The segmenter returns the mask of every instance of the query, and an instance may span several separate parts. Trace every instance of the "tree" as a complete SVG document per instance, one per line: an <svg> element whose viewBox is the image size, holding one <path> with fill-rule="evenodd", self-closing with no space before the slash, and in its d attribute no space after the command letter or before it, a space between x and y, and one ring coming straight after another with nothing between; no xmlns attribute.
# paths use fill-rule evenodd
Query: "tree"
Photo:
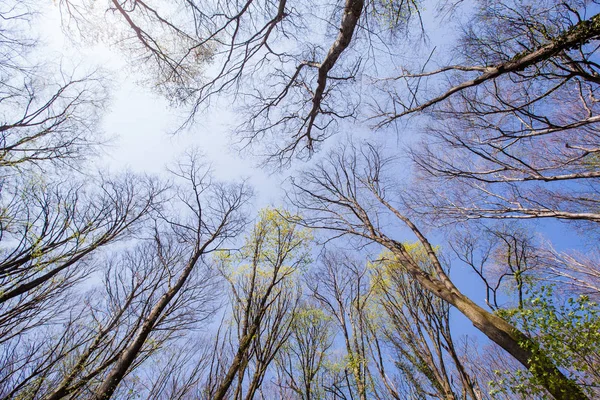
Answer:
<svg viewBox="0 0 600 400"><path fill-rule="evenodd" d="M300 305L294 317L290 337L282 348L275 360L277 376L277 386L282 390L290 390L303 400L325 398L325 389L327 385L327 354L333 344L334 337L333 320L316 303L312 304L307 302Z"/></svg>
<svg viewBox="0 0 600 400"><path fill-rule="evenodd" d="M544 271L543 276L549 283L556 284L556 291L560 291L563 287L567 293L571 295L583 295L588 296L591 300L596 302L600 300L600 272L597 267L598 253L595 248L585 254L576 253L559 252L549 246L547 246L539 252L544 259Z"/></svg>
<svg viewBox="0 0 600 400"><path fill-rule="evenodd" d="M5 167L16 167L20 169L34 165L42 168L50 164L61 165L79 163L94 151L94 147L103 142L97 127L99 110L104 105L106 96L101 76L97 74L88 74L81 77L61 71L59 80L55 83L49 82L28 71L18 71L13 76L7 77L7 82L0 82L0 99L2 103L2 119L0 123L0 167L5 175L8 171Z"/></svg>
<svg viewBox="0 0 600 400"><path fill-rule="evenodd" d="M150 356L148 360L125 379L122 383L118 394L120 398L134 398L142 396L149 398L202 398L202 381L206 375L211 357L210 352L212 348L207 338L192 337L181 340L171 340L168 345L156 354Z"/></svg>
<svg viewBox="0 0 600 400"><path fill-rule="evenodd" d="M0 15L4 23L1 29L0 50L2 57L0 64L0 167L4 185L6 176L35 166L43 170L53 165L68 166L81 166L86 157L93 154L97 146L103 142L99 126L99 113L107 103L106 79L99 71L83 72L68 68L53 60L49 60L32 29L39 16L38 5L31 1L17 1L9 0L3 4Z"/></svg>
<svg viewBox="0 0 600 400"><path fill-rule="evenodd" d="M108 260L99 257L97 261L107 263L101 288L84 296L76 282L85 276L86 270L74 270L63 279L59 273L64 264L80 266L77 256L82 259L100 246L93 239L93 234L74 236L83 241L73 248L82 252L72 254L68 241L60 242L69 252L58 246L41 247L39 264L28 268L33 272L41 274L56 273L47 288L39 284L44 290L33 291L21 299L23 304L31 304L30 308L21 307L12 317L25 327L9 337L3 347L3 352L10 352L13 344L26 344L16 357L5 359L4 371L9 371L4 378L7 397L19 396L50 399L78 396L107 399L119 392L119 385L126 377L161 349L169 341L174 341L212 315L216 306L215 295L215 274L209 267L206 257L240 232L245 227L244 208L250 193L245 184L231 185L214 182L195 156L191 156L188 163L182 162L173 170L178 182L162 195L171 195L167 206L158 207L158 203L135 186L127 187L133 199L126 201L121 192L110 198L117 212L97 201L87 207L93 216L95 206L108 211L107 222L96 226L103 219L85 219L86 227L109 232L98 236L110 242L116 240L111 234L111 218L123 211L128 219L129 209L137 205L135 196L142 196L152 209L150 213L146 209L141 215L146 217L145 229L138 231L137 246ZM26 330L33 330L32 323L49 325L53 328L45 334L39 329L27 335ZM67 295L75 297L76 305L60 302ZM70 227L60 220L51 224L56 229ZM77 212L68 218L77 222ZM61 256L50 259L52 251ZM51 300L40 299L40 292ZM48 236L58 241L60 235ZM46 343L36 344L42 337Z"/></svg>
<svg viewBox="0 0 600 400"><path fill-rule="evenodd" d="M295 180L292 200L306 212L304 221L284 212L264 216L240 252L222 253L216 262L230 290L232 324L221 323L209 362L202 348L194 361L180 350L161 364L170 369L180 359L190 371L177 370L175 383L168 388L162 370L144 393L239 399L257 397L274 369L282 392L315 397L315 373L326 397L400 396L387 374L386 352L396 352L403 382L416 395L477 397L473 363L459 359L449 327L450 307L456 308L531 373L526 393L540 386L559 399L581 399L587 395L581 387L595 380L580 370L582 358L571 354L577 343L561 348L549 338L548 329L559 331L564 345L575 322L596 317L587 299L558 311L557 298L530 306L525 296L526 275L570 284L565 289L597 293L595 255L535 248L534 241L510 228L489 229L491 239L483 245L473 239L470 220L558 219L597 234L598 211L597 52L600 28L595 1L478 1L455 47L440 55L436 49L413 74L402 59L416 53L417 42L410 42L411 54L400 50L399 32L413 39L411 21L421 22L421 4L414 1L349 0L325 5L282 0L212 1L108 0L102 3L60 0L65 24L86 36L90 27L110 31L157 88L175 101L192 105L188 124L217 98L232 99L243 111L238 132L243 147L259 144L265 161L288 165L293 158L309 158L323 140L339 131L343 123L367 117L383 128L419 114L428 124L425 137L408 152L418 172L418 184L395 192L385 175L389 163L373 145L346 146ZM192 191L180 191L164 205L161 185L106 179L97 184L65 184L40 175L56 165L78 166L95 141L97 112L103 101L102 82L93 75L66 73L54 80L19 54L36 45L12 24L32 21L32 7L18 3L8 11L2 10L0 81L0 170L1 186L0 235L7 262L0 262L0 299L1 391L3 397L131 397L140 386L139 371L156 371L167 342L183 346L185 332L210 316L213 305L205 298L215 280L205 257L242 230L245 187L215 184L193 164L175 172L191 183ZM339 328L347 358L316 354L327 345L328 324L313 316L302 321L296 311L302 296L297 276L309 259L302 224L377 244L392 253L375 271L343 257L324 256L323 275L307 286ZM442 260L417 223L422 216L469 231L454 248L485 283L491 313L459 291ZM99 269L99 250L135 232L142 245ZM77 294L86 279L101 271L105 274L99 302ZM395 228L406 229L417 237L419 251L406 244ZM369 319L373 310L383 310L382 329ZM502 311L504 294L517 304L516 311ZM302 378L294 379L292 362L303 367ZM304 342L299 330L315 335ZM539 326L539 316L553 323ZM46 333L37 328L52 324ZM364 107L370 94L372 108Z"/></svg>
<svg viewBox="0 0 600 400"><path fill-rule="evenodd" d="M529 336L534 337L540 346L556 365L569 371L570 376L593 398L597 378L590 365L595 364L597 341L595 330L597 322L597 305L584 293L590 291L594 295L593 282L590 286L582 285L576 272L557 268L548 258L548 250L536 247L533 239L518 231L496 230L486 229L488 236L479 239L489 244L484 246L478 245L475 238L462 236L455 250L459 258L474 269L487 288L489 306L497 314L508 320ZM528 371L496 365L496 378L492 380L492 393L519 394L523 399L539 394L540 389L536 378ZM475 254L478 247L483 249L480 254ZM562 284L559 290L556 285L557 281ZM578 348L586 348L584 353Z"/></svg>
<svg viewBox="0 0 600 400"><path fill-rule="evenodd" d="M78 282L85 278L93 269L92 255L109 244L125 238L136 229L157 200L162 189L153 180L127 174L117 177L93 177L80 175L73 167L83 168L83 158L92 153L101 136L97 127L98 112L104 105L106 96L102 78L99 74L79 74L56 68L39 55L38 42L30 29L37 17L34 5L30 1L18 2L9 1L3 5L0 15L5 22L1 29L0 52L3 56L0 66L0 239L0 340L4 342L57 317L62 309L59 305ZM60 166L74 175L67 181L56 178L52 166Z"/></svg>
<svg viewBox="0 0 600 400"><path fill-rule="evenodd" d="M134 54L133 59L144 61L152 73L151 79L178 100L191 102L194 114L218 95L232 94L238 102L243 118L238 131L245 146L258 142L266 148L267 161L286 164L296 157L304 158L311 155L318 144L336 132L340 120L354 119L360 103L352 84L360 79L366 57L389 53L382 36L405 28L420 11L416 1L374 1L352 0L320 6L316 14L312 3L264 0L232 2L222 1L207 2L181 1L174 5L159 1L119 0L106 1L103 6L79 5L69 0L61 0L66 26L98 26L105 29L106 23L123 34L118 41ZM326 43L306 41L308 31L326 34ZM108 22L93 19L94 11L109 18ZM330 15L326 22L322 20L322 15ZM213 72L206 66L214 63Z"/></svg>
<svg viewBox="0 0 600 400"><path fill-rule="evenodd" d="M161 248L151 241L141 244L135 250L127 252L113 262L106 274L103 293L94 293L93 297L103 294L101 301L89 299L86 315L88 328L76 333L83 338L76 344L80 350L66 354L67 361L62 366L59 380L53 384L44 399L59 399L70 396L92 396L98 387L98 382L106 379L106 372L114 369L123 358L123 354L139 341L139 331L143 329L143 325L152 315L155 303L167 293L174 276L181 272L184 261L182 247L162 234ZM127 376L168 347L174 345L181 336L213 315L216 304L215 297L217 293L214 273L205 268L197 266L182 289L166 308L137 354L127 372Z"/></svg>
<svg viewBox="0 0 600 400"><path fill-rule="evenodd" d="M450 322L450 304L437 297L408 277L402 263L398 263L392 253L386 252L381 255L376 263L372 266L375 301L378 306L377 310L383 314L377 320L377 328L382 332L373 332L383 338L397 355L395 363L403 378L411 386L418 396L434 396L446 399L470 398L477 400L479 390L475 385L473 378L468 374L452 337ZM419 263L422 270L430 274L435 274L426 253L419 243L405 245L406 250ZM398 392L394 398L399 398Z"/></svg>
<svg viewBox="0 0 600 400"><path fill-rule="evenodd" d="M483 390L476 391L479 399L487 399L507 400L520 399L525 400L531 398L531 396L513 391L511 384L513 381L507 377L528 375L528 371L516 360L506 356L504 350L494 343L489 343L485 344L479 343L477 339L471 336L466 336L460 345L463 356L463 361L465 368L470 375L477 382L477 386ZM540 392L540 397L544 396L546 392Z"/></svg>
<svg viewBox="0 0 600 400"><path fill-rule="evenodd" d="M169 311L181 301L192 274L204 261L207 255L219 249L228 240L238 235L245 225L243 210L250 193L244 184L228 185L213 182L208 171L202 168L197 156L192 154L187 163L181 163L171 172L185 184L176 194L180 206L173 215L161 213L154 236L154 241L158 260L167 270L168 278L160 280L165 287L163 294L159 297L148 302L148 313L140 320L140 324L130 342L119 354L118 358L95 390L94 399L110 399L118 386L140 354L141 350L155 329L159 329ZM166 235L161 232L163 222L167 231ZM179 325L178 318L171 322L175 326ZM169 248L172 239L175 249ZM201 293L202 299L207 294Z"/></svg>
<svg viewBox="0 0 600 400"><path fill-rule="evenodd" d="M228 366L223 369L219 378L211 381L211 385L206 388L208 396L213 399L222 399L232 392L235 399L252 399L262 383L268 368L290 335L295 313L299 300L298 277L310 262L310 232L296 224L297 218L287 213L271 209L261 211L260 218L238 254L222 253L219 262L219 268L229 284L233 307L232 316L235 331L233 335L233 356ZM246 373L249 379L248 386L244 387Z"/></svg>
<svg viewBox="0 0 600 400"><path fill-rule="evenodd" d="M53 384L61 383L60 369L68 370L78 357L93 378L97 373L92 370L106 361L93 358L88 366L83 348L96 340L91 352L108 348L104 339L118 336L122 332L114 326L123 320L117 311L112 316L101 315L102 303L91 307L81 289L102 270L99 266L104 250L139 233L151 211L158 207L165 187L157 180L128 173L112 176L84 172L86 159L102 141L98 126L99 112L105 104L106 94L102 74L73 72L43 55L31 28L38 16L37 5L27 1L9 2L3 4L0 14L4 22L1 29L0 52L3 56L0 66L0 338L1 368L0 393L3 398L40 398L50 393ZM85 326L100 324L98 332Z"/></svg>
<svg viewBox="0 0 600 400"><path fill-rule="evenodd" d="M139 227L151 208L155 206L162 189L152 180L145 180L132 175L126 175L116 179L103 179L97 186L80 182L22 182L22 186L4 187L2 200L4 213L0 229L2 241L5 245L0 252L0 336L2 341L8 340L34 327L48 322L57 312L55 305L79 282L88 276L94 269L92 256L108 245L126 238Z"/></svg>
<svg viewBox="0 0 600 400"><path fill-rule="evenodd" d="M109 26L121 26L125 37L121 41L159 75L158 83L178 86L170 92L193 103L194 112L216 95L231 91L248 109L239 131L246 143L275 139L267 154L272 161L287 162L296 155L305 156L313 151L316 144L335 133L339 120L356 118L364 107L360 98L354 95L364 72L382 85L384 95L373 96L375 113L364 113L381 127L407 115L429 110L438 114L437 127L444 125L445 116L469 115L473 125L503 134L483 142L483 149L504 148L514 140L526 146L529 139L543 142L557 132L586 132L586 136L570 135L570 150L545 163L529 165L489 151L490 163L507 164L522 179L570 180L573 173L561 171L561 160L575 167L595 152L593 127L596 122L594 97L597 69L594 61L595 43L600 33L597 16L593 16L593 2L573 1L512 2L499 4L485 0L478 1L456 47L446 53L432 52L418 73L410 73L400 51L394 51L398 32L418 33L423 29L421 4L414 1L349 1L323 8L322 15L330 15L327 22L338 29L331 33L311 15L310 4L264 1L196 3L184 1L177 11L161 2L121 1L113 0L95 9L114 18ZM83 24L90 10L64 0L61 4L68 22ZM306 28L329 33L325 43L297 39ZM437 93L426 92L427 83L443 80L449 83ZM199 73L209 61L216 64L215 72ZM450 54L460 62L455 65L444 62ZM406 72L400 75L390 72L390 64ZM439 69L428 71L427 64L442 64ZM445 137L460 147L458 138ZM458 8L460 2L451 2L450 7ZM362 62L368 54L373 63Z"/></svg>
<svg viewBox="0 0 600 400"><path fill-rule="evenodd" d="M323 255L321 268L315 272L308 284L313 296L319 303L324 310L336 324L344 344L345 354L342 367L351 397L355 396L361 400L365 400L370 394L372 378L368 363L369 333L366 310L370 303L372 289L369 284L368 270L364 265L347 254L340 252L328 252Z"/></svg>
<svg viewBox="0 0 600 400"><path fill-rule="evenodd" d="M534 238L523 231L510 226L500 226L493 228L484 227L481 229L458 233L450 244L457 258L472 269L485 286L487 306L494 311L506 306L502 298L507 297L518 305L522 304L527 279L541 280L548 267L541 252L537 247Z"/></svg>
<svg viewBox="0 0 600 400"><path fill-rule="evenodd" d="M475 327L500 346L527 368L532 367L533 348L538 348L535 341L503 319L486 311L458 290L444 270L432 246L416 225L397 208L393 206L389 187L385 182L385 167L391 160L382 158L376 148L366 145L362 151L351 145L331 153L327 159L308 171L298 180L291 181L296 193L290 195L291 201L311 215L304 222L309 226L328 230L341 235L350 235L363 238L376 243L390 250L405 267L407 273L426 290L454 306L473 323ZM538 355L543 371L536 368L535 372L549 392L557 399L587 398L581 389L561 372L543 352ZM433 268L433 274L423 270L401 241L392 238L383 227L384 216L393 216L413 233L424 248Z"/></svg>
<svg viewBox="0 0 600 400"><path fill-rule="evenodd" d="M405 82L410 90L402 90L386 81L384 90L389 91L394 111L381 111L379 123L384 125L413 114L422 114L427 120L426 136L409 153L423 180L422 190L415 193L413 207L421 212L435 215L438 220L449 221L472 219L513 219L552 218L575 223L595 232L599 220L597 186L600 175L595 159L598 152L598 111L595 99L598 88L598 69L595 60L600 30L600 17L594 14L592 2L572 1L548 1L493 2L479 1L474 15L463 29L454 51L456 64L444 66L443 55L430 54L432 61L443 65L439 69L411 74L407 73L395 78L397 82ZM434 81L441 83L437 92L427 90ZM443 191L437 190L441 184L448 188Z"/></svg>
<svg viewBox="0 0 600 400"><path fill-rule="evenodd" d="M540 87L544 95L532 97L531 105L537 101L546 101L545 97L552 94L554 89L571 80L580 80L595 84L596 66L592 60L594 49L590 42L596 41L600 33L599 19L597 15L586 18L589 5L581 1L558 2L551 0L533 3L529 1L499 4L483 0L478 3L474 17L466 25L458 47L460 60L463 64L445 66L437 70L413 74L406 74L396 78L416 81L421 78L457 72L459 76L449 81L451 87L442 89L442 93L424 100L417 98L415 91L406 91L410 101L404 101L399 97L393 98L401 112L385 114L387 123L403 116L421 111L443 102L455 95L477 96L478 92L468 89L496 83L505 78L513 78L513 85L529 84L537 80L549 79L551 83ZM492 91L479 91L483 97L503 93ZM505 109L508 113L516 111L516 107ZM461 76L477 75L469 80ZM501 85L494 85L498 91Z"/></svg>

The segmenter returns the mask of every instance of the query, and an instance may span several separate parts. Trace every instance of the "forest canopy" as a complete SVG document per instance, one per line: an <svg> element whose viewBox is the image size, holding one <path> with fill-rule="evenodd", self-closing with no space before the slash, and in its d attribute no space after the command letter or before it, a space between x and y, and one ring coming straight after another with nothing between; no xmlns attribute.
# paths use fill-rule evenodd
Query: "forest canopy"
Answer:
<svg viewBox="0 0 600 400"><path fill-rule="evenodd" d="M0 399L474 399L592 399L600 396L600 232L600 115L596 115L600 86L600 6L596 0L424 1L402 0L349 0L333 2L278 0L57 0L51 5L36 0L0 1ZM170 134L194 133L190 147L159 174L98 168L109 141L102 129L117 79L125 76L167 100L185 119L164 134L167 149ZM215 170L201 126L209 117L234 114L229 147L279 178L279 200L259 210L254 198L261 189L242 177L227 181ZM126 61L129 71L109 71L92 64L73 66L73 53L100 44ZM51 13L70 50L58 57L49 52L41 28Z"/></svg>

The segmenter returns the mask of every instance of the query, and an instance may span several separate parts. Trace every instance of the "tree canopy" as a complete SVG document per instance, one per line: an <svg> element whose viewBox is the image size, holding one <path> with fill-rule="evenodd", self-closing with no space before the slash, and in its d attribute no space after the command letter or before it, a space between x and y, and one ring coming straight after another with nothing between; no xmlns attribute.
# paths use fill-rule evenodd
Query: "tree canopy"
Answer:
<svg viewBox="0 0 600 400"><path fill-rule="evenodd" d="M187 115L170 133L193 131L206 117L227 108L235 118L231 147L273 172L282 174L280 201L257 212L252 189L244 178L224 182L212 168L201 137L159 176L97 168L107 141L102 129L115 75L91 65L75 66L48 53L36 28L44 18L42 2L5 0L0 6L0 399L8 399L322 399L591 399L600 396L600 247L600 115L596 115L600 84L600 6L596 0L425 1L407 0L350 0L327 2L308 0L102 0L57 0L60 28L73 49L100 42L126 59L135 77Z"/></svg>

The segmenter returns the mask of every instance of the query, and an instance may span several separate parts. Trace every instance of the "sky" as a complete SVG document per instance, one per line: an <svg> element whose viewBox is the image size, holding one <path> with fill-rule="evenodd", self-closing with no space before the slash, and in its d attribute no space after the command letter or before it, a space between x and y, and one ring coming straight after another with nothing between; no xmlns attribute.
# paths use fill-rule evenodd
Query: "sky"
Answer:
<svg viewBox="0 0 600 400"><path fill-rule="evenodd" d="M212 106L209 113L200 114L193 125L187 131L171 134L188 114L186 108L172 108L164 97L138 83L143 77L131 69L118 51L100 43L92 45L76 45L66 37L61 29L59 10L55 3L49 3L39 26L40 36L47 44L45 51L84 70L100 67L108 73L112 82L110 103L102 119L102 128L110 140L94 164L97 168L118 171L126 169L141 173L164 175L168 164L173 162L188 149L196 148L202 152L218 178L228 180L247 178L254 189L255 197L253 203L255 210L268 206L276 206L282 204L285 179L297 169L305 166L300 163L291 169L275 173L256 167L258 160L241 154L232 148L231 128L235 125L236 116L228 104L217 103ZM417 138L414 128L376 132L369 131L365 126L342 124L340 129L351 133L342 133L327 141L325 147L315 158L322 156L327 148L335 146L336 141L350 136L355 140L367 138L385 144L387 150L399 149ZM457 286L478 302L485 297L482 287L473 284L475 280L474 275L463 267L455 267L453 271ZM457 312L453 316L457 332L480 336L467 319ZM430 34L427 40L442 45L452 38L448 35L436 35L442 28L429 29ZM434 23L428 12L424 21L427 26ZM414 237L408 235L406 240L415 241Z"/></svg>
<svg viewBox="0 0 600 400"><path fill-rule="evenodd" d="M113 81L110 104L102 120L102 128L111 139L96 162L97 167L118 171L129 169L137 172L164 175L166 165L173 162L188 149L197 148L203 153L218 178L225 180L247 178L255 190L254 207L258 209L267 206L281 205L285 180L295 169L273 173L256 167L258 160L241 154L232 148L231 128L235 125L236 116L230 106L222 101L214 103L209 113L201 114L189 129L175 135L171 134L187 115L184 108L172 108L164 97L137 83L142 77L135 72L131 71L118 52L101 44L76 46L64 36L60 26L59 10L55 3L48 2L38 27L42 38L48 44L46 51L50 54L62 55L69 63L77 64L83 69L101 66L110 74ZM459 288L481 305L485 296L483 287L472 272L457 263L453 270L453 276ZM413 131L404 138L388 132L374 134L363 126L346 127L355 139L377 135L377 141L384 142L389 149L399 148L408 141L414 140ZM545 229L545 234L558 244L559 248L577 247L582 239L575 236L563 237L560 223L549 223ZM443 45L451 40L451 35L441 34L449 28L439 27L432 29L427 27L429 44ZM455 312L455 326L458 333L479 334L464 317ZM423 22L429 26L434 23L429 12ZM335 146L337 138L329 140L327 146ZM444 240L443 236L437 235L440 241ZM303 168L302 164L293 168Z"/></svg>
<svg viewBox="0 0 600 400"><path fill-rule="evenodd" d="M187 115L187 109L172 107L164 97L139 84L142 78L139 72L132 71L118 51L103 44L75 44L66 37L61 29L59 10L56 3L47 3L46 9L41 12L38 27L47 55L68 65L76 65L77 70L84 71L99 68L108 74L111 81L109 104L102 117L101 128L108 140L94 164L97 168L115 171L129 170L140 173L163 175L168 165L173 163L187 151L194 149L200 151L218 179L225 180L247 179L255 189L254 205L259 208L277 204L281 196L281 183L289 173L273 174L257 167L257 161L243 157L231 147L230 132L236 118L230 108L218 103L207 113L199 115L196 122L186 131L173 134Z"/></svg>
<svg viewBox="0 0 600 400"><path fill-rule="evenodd" d="M310 164L295 162L291 168L277 171L261 169L258 165L262 160L248 155L248 151L237 152L232 145L235 139L230 134L238 122L231 104L219 98L211 106L209 112L199 113L191 127L185 131L172 134L190 114L187 107L171 107L164 97L140 83L145 77L138 71L133 71L124 58L122 52L99 41L95 43L79 43L66 37L61 26L60 11L57 0L47 0L35 27L44 43L44 51L49 58L84 71L99 68L110 75L110 103L102 119L102 128L110 140L105 147L100 159L95 161L96 166L117 171L126 168L139 172L158 174L164 173L166 165L174 161L187 150L194 148L202 151L218 178L229 180L247 177L255 188L257 208L278 204L282 197L282 182L296 170L304 168ZM369 130L369 121L349 124L342 121L339 134L325 142L322 149L311 162L323 155L327 149L350 137L357 141L362 139L375 140L391 151L400 150L404 145L418 138L414 122L407 130L404 126L375 132ZM421 43L427 43L422 49L435 46L443 46L452 40L452 27L445 23L441 25L434 17L435 2L424 4L423 23L428 36L417 39ZM410 52L404 54L417 54L421 46L409 43ZM317 33L312 30L310 39L314 40Z"/></svg>

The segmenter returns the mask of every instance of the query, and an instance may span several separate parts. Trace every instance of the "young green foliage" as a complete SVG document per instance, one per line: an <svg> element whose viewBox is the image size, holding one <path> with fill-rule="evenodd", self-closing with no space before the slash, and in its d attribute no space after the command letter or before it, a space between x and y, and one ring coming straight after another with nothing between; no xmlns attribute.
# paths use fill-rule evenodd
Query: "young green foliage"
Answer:
<svg viewBox="0 0 600 400"><path fill-rule="evenodd" d="M531 349L536 361L536 354L544 353L559 368L568 371L570 378L577 381L592 397L599 394L600 376L597 366L600 361L600 308L586 296L572 297L561 303L555 295L553 285L530 289L522 307L499 310L498 314L535 338L540 347ZM516 373L510 374L504 371L497 371L500 381L490 383L494 391L506 391L506 387L512 387L514 392L526 396L537 395L545 397L537 378L532 374ZM536 368L543 368L542 364L533 363L530 372L534 373Z"/></svg>

